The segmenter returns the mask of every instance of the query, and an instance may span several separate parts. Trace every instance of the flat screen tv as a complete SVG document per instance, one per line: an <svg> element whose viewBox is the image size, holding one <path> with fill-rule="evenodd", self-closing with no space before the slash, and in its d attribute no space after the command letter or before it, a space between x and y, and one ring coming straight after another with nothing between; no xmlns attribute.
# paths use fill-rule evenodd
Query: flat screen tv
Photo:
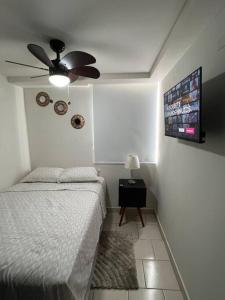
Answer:
<svg viewBox="0 0 225 300"><path fill-rule="evenodd" d="M201 102L202 94L202 68L200 67L164 94L164 106L165 128L165 135L167 136L179 138L184 139L195 142L202 143L204 134L202 132L201 116L202 112L202 106Z"/></svg>

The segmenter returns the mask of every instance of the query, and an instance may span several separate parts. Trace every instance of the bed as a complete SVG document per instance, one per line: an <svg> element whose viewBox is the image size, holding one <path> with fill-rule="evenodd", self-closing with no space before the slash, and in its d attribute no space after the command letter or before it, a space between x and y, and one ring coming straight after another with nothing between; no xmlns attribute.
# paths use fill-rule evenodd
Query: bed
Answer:
<svg viewBox="0 0 225 300"><path fill-rule="evenodd" d="M19 183L5 191L0 193L0 300L82 300L88 298L91 276L100 232L103 220L106 214L105 199L105 186L103 177L97 182L69 183Z"/></svg>

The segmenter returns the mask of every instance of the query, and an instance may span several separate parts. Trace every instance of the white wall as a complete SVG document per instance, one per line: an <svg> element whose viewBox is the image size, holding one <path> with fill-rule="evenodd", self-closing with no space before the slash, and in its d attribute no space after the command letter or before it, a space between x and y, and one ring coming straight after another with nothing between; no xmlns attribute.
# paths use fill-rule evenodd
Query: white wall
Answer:
<svg viewBox="0 0 225 300"><path fill-rule="evenodd" d="M24 90L28 129L30 151L31 155L31 164L32 168L40 166L55 166L68 167L82 165L92 165L94 160L93 143L93 96L92 87L70 87L70 96L71 104L66 115L62 116L56 115L53 108L53 104L49 104L46 108L38 106L35 99L38 92L42 91L46 91L54 101L67 99L68 89L46 88L27 88ZM120 164L111 165L111 164L100 165L96 164L96 168L101 170L101 175L105 177L107 184L109 197L107 205L111 207L118 207L118 182L119 178L129 178L129 172ZM148 188L147 207L153 207L154 197L149 189L153 179L151 174L155 171L155 163L152 164L142 164L141 169L136 171L136 177L140 178L144 178ZM79 130L73 129L69 122L74 113L78 113L83 115L86 121L85 126ZM110 90L105 94L105 98L111 92L114 86L116 93L123 85L110 86ZM105 91L105 85L101 88ZM130 99L125 99L126 103ZM143 86L144 91L147 89ZM155 132L154 128L150 129ZM138 89L142 89L139 85ZM117 136L120 136L120 131ZM129 87L132 89L132 85Z"/></svg>
<svg viewBox="0 0 225 300"><path fill-rule="evenodd" d="M68 99L68 92L67 88L62 89L56 88L27 88L24 90L25 96L25 103L27 118L29 141L31 157L31 163L32 169L39 166L51 166L68 167L82 165L88 165L92 164L93 158L93 141L92 132L93 128L92 115L92 87L71 87L69 92L71 104L66 114L61 116L56 114L54 111L54 104L50 104L43 108L36 103L36 95L41 91L47 92L54 102ZM75 114L80 114L84 116L85 120L85 126L81 129L74 129L71 125L71 117Z"/></svg>
<svg viewBox="0 0 225 300"><path fill-rule="evenodd" d="M171 87L181 80L199 66L203 66L203 96L204 118L206 133L206 144L197 144L178 140L164 136L163 98L161 100L159 158L159 163L157 173L157 182L155 189L158 200L158 214L175 258L190 296L191 300L205 300L224 299L224 289L225 267L224 255L225 239L224 231L225 225L225 109L225 74L221 75L225 70L225 48L221 46L225 44L225 12L223 11L213 21L209 22L208 26L200 35L197 40L162 82L162 90L161 95Z"/></svg>
<svg viewBox="0 0 225 300"><path fill-rule="evenodd" d="M0 112L0 182L0 189L6 188L14 183L19 179L25 175L30 169L29 150L28 146L26 122L24 104L23 93L23 89L12 85L8 83L4 77L0 75L0 103L1 107Z"/></svg>

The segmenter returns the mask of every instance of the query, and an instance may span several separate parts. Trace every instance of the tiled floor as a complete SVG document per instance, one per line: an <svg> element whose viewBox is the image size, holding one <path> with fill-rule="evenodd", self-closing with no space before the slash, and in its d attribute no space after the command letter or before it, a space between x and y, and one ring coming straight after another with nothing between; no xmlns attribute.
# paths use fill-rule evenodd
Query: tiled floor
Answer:
<svg viewBox="0 0 225 300"><path fill-rule="evenodd" d="M107 230L111 230L125 232L127 236L134 241L134 250L136 261L137 274L139 285L139 290L92 290L90 296L89 300L184 300L177 281L165 246L156 220L155 216L151 214L144 214L145 228L142 227L138 218L134 213L127 215L122 226L118 227L119 217L119 213L109 213L103 227Z"/></svg>

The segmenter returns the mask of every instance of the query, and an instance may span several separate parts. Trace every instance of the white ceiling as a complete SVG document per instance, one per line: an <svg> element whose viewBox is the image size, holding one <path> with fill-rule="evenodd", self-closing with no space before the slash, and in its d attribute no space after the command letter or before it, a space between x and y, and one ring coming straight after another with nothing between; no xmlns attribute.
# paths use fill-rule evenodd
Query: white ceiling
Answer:
<svg viewBox="0 0 225 300"><path fill-rule="evenodd" d="M0 61L7 59L35 65L41 65L36 59L31 56L26 47L27 43L35 43L44 47L52 59L54 54L49 47L48 42L50 38L59 38L66 42L66 49L65 53L72 50L80 50L88 52L92 54L96 57L97 61L96 65L102 73L113 73L148 72L180 10L184 0L79 0L65 0L61 1L49 0L1 0L0 19ZM38 72L27 68L11 66L1 62L0 67L2 73L8 76L27 75L35 74Z"/></svg>
<svg viewBox="0 0 225 300"><path fill-rule="evenodd" d="M37 66L44 66L29 53L26 47L27 43L35 43L44 47L50 58L54 59L54 54L47 44L51 38L58 38L63 40L66 44L65 54L72 50L86 51L95 56L97 61L96 65L105 78L111 76L121 78L122 74L126 74L132 78L149 78L149 72L155 70L163 53L162 52L167 44L172 33L182 18L186 9L190 14L198 2L198 11L202 10L200 4L207 8L200 15L200 21L193 23L191 18L183 24L183 32L187 35L189 23L195 26L190 26L193 37L196 29L205 21L215 4L225 2L221 0L198 0L193 1L177 0L67 0L60 1L47 0L1 0L0 17L0 72L9 77L15 82L27 80L28 76L43 74L42 71L8 64L4 62L5 59L12 60ZM178 31L177 36L173 37L175 43L185 37ZM198 14L193 16L198 20ZM182 46L187 49L187 44Z"/></svg>

